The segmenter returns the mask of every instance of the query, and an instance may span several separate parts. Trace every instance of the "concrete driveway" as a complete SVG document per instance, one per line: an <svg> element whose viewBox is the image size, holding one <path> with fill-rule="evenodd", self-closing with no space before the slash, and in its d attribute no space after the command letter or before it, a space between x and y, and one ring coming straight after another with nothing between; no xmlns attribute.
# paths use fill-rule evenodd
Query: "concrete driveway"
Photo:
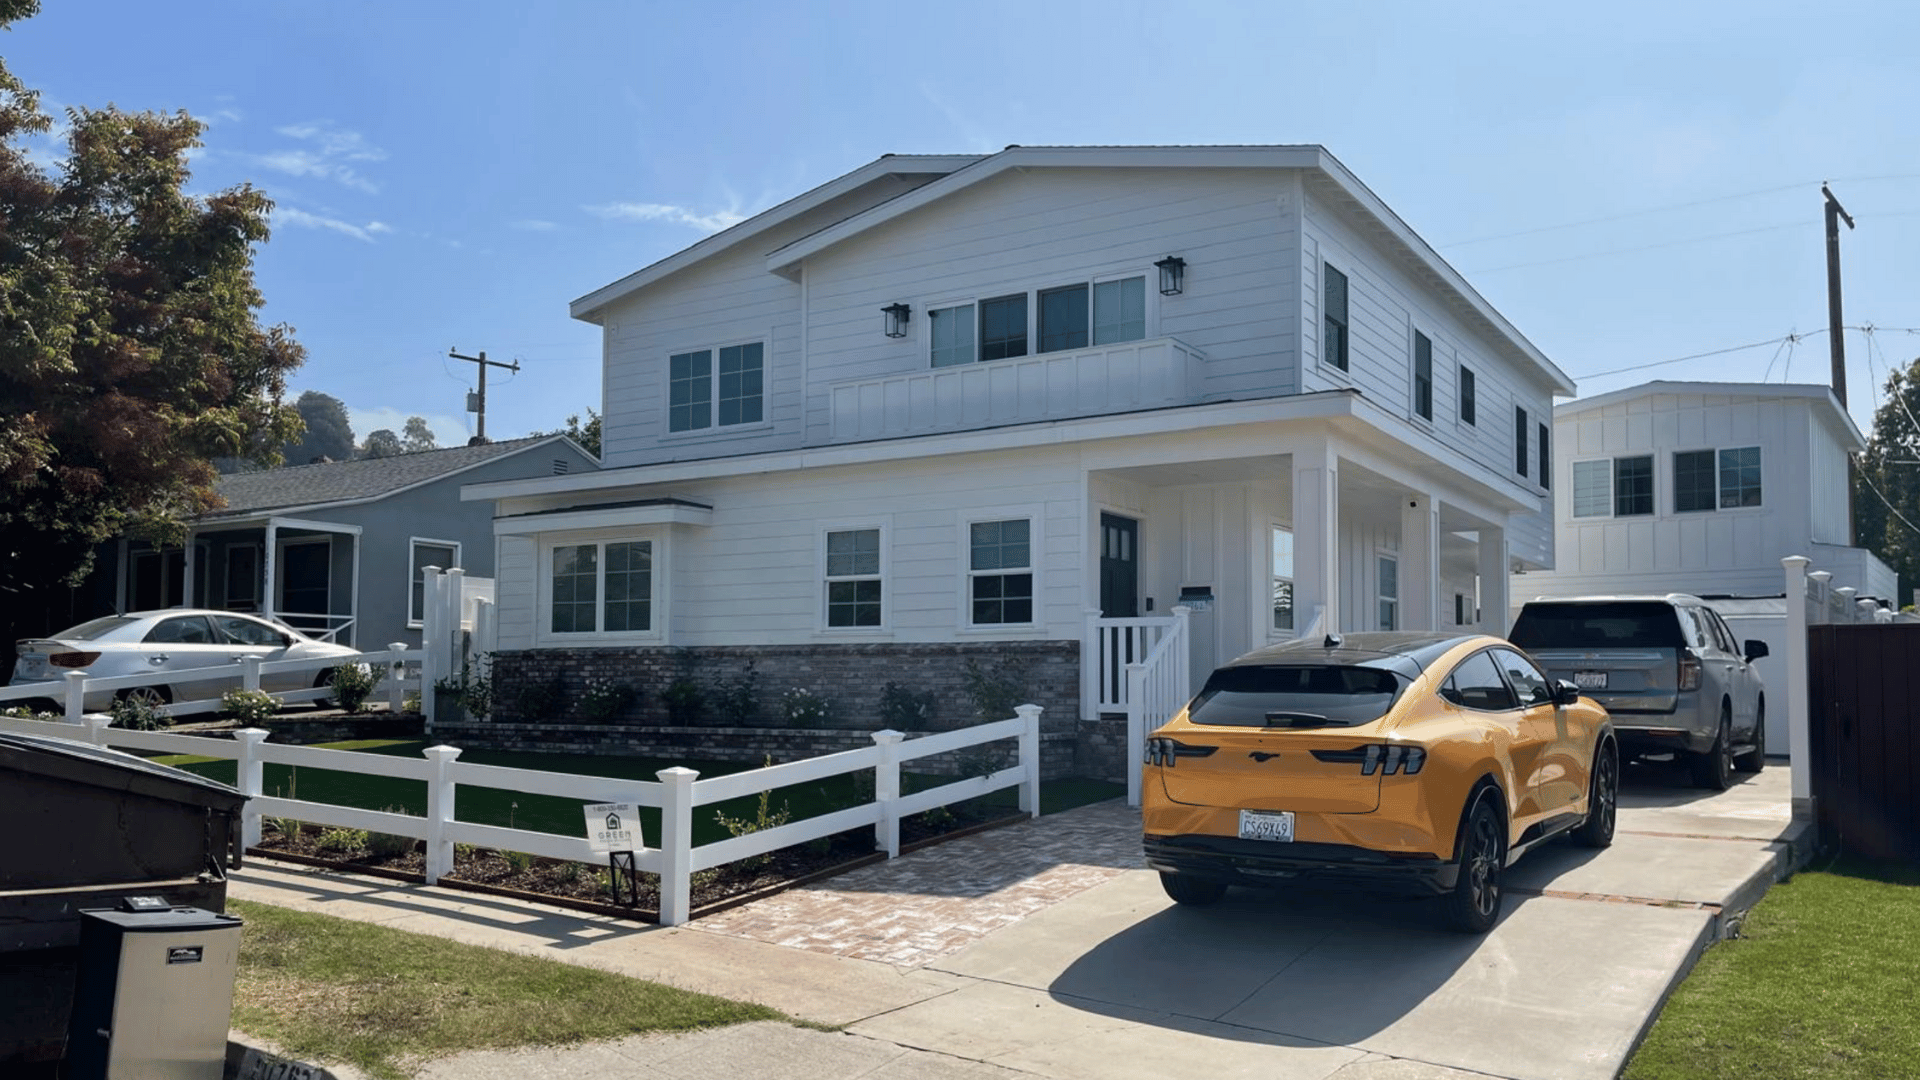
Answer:
<svg viewBox="0 0 1920 1080"><path fill-rule="evenodd" d="M1633 766L1624 777L1618 838L1604 853L1557 845L1531 853L1509 871L1506 910L1492 933L1476 939L1442 929L1432 903L1323 892L1236 890L1212 909L1176 908L1138 862L1138 816L1108 803L942 845L672 930L627 925L448 892L265 868L243 872L233 894L557 957L768 1004L798 1017L846 1026L843 1033L745 1028L558 1051L471 1055L435 1063L425 1075L740 1076L1166 1078L1254 1076L1284 1080L1416 1080L1476 1076L1553 1080L1614 1077L1664 999L1701 951L1792 865L1806 829L1790 819L1786 768L1778 763L1722 794L1692 790L1672 767Z"/></svg>

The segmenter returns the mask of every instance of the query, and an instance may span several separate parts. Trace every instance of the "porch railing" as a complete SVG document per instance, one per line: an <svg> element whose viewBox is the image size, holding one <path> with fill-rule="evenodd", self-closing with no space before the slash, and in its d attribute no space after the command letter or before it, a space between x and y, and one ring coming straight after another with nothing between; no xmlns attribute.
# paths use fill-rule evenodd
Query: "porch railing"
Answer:
<svg viewBox="0 0 1920 1080"><path fill-rule="evenodd" d="M1141 771L1138 764L1142 760L1146 734L1172 718L1186 703L1191 693L1188 633L1188 610L1184 605L1173 608L1172 624L1142 660L1128 664L1125 669L1127 730L1126 756L1123 762L1128 778L1128 804L1137 807L1141 799Z"/></svg>
<svg viewBox="0 0 1920 1080"><path fill-rule="evenodd" d="M1083 646L1085 660L1082 666L1082 715L1085 720L1097 719L1101 714L1125 712L1127 700L1126 668L1131 664L1145 659L1175 625L1176 617L1105 618L1089 614Z"/></svg>

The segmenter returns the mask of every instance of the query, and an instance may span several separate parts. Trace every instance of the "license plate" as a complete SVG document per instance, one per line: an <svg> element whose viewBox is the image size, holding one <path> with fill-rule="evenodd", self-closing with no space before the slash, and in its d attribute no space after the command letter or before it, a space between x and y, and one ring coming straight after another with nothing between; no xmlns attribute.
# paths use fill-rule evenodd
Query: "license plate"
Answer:
<svg viewBox="0 0 1920 1080"><path fill-rule="evenodd" d="M1294 814L1290 812L1263 812L1242 810L1239 814L1239 837L1243 839L1282 842L1293 842Z"/></svg>
<svg viewBox="0 0 1920 1080"><path fill-rule="evenodd" d="M1576 671L1574 681L1577 688L1584 689L1606 689L1608 685L1608 673L1604 671Z"/></svg>
<svg viewBox="0 0 1920 1080"><path fill-rule="evenodd" d="M45 677L46 665L45 660L38 658L22 658L18 665L18 674L23 680L30 679L39 679Z"/></svg>

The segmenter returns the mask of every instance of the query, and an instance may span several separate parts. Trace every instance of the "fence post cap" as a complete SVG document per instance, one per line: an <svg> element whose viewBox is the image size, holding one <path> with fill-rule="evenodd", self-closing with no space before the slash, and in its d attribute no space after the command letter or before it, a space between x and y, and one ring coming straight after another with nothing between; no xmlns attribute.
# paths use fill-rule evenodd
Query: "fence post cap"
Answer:
<svg viewBox="0 0 1920 1080"><path fill-rule="evenodd" d="M887 729L871 733L871 737L876 744L885 745L896 745L904 740L905 734L895 730Z"/></svg>
<svg viewBox="0 0 1920 1080"><path fill-rule="evenodd" d="M83 681L90 677L88 673L83 671L67 671L64 677L68 683L72 683L77 680Z"/></svg>
<svg viewBox="0 0 1920 1080"><path fill-rule="evenodd" d="M462 752L460 748L443 744L423 749L423 754L436 760L451 760L458 757Z"/></svg>
<svg viewBox="0 0 1920 1080"><path fill-rule="evenodd" d="M1783 566L1789 568L1798 568L1802 569L1811 564L1811 560L1807 556L1793 555L1784 557L1780 560Z"/></svg>
<svg viewBox="0 0 1920 1080"><path fill-rule="evenodd" d="M1044 711L1044 707L1035 704L1029 703L1020 705L1015 707L1016 714L1023 718L1032 717L1037 717Z"/></svg>
<svg viewBox="0 0 1920 1080"><path fill-rule="evenodd" d="M675 766L657 771L656 775L662 783L678 786L692 783L700 774L697 770L690 769L683 766Z"/></svg>
<svg viewBox="0 0 1920 1080"><path fill-rule="evenodd" d="M406 651L409 647L407 642L390 642L387 647L390 651Z"/></svg>
<svg viewBox="0 0 1920 1080"><path fill-rule="evenodd" d="M237 741L254 744L264 741L271 733L266 729L249 727L233 731L233 738Z"/></svg>
<svg viewBox="0 0 1920 1080"><path fill-rule="evenodd" d="M109 726L112 721L111 716L104 714L86 714L81 717L82 724L97 731L102 730Z"/></svg>

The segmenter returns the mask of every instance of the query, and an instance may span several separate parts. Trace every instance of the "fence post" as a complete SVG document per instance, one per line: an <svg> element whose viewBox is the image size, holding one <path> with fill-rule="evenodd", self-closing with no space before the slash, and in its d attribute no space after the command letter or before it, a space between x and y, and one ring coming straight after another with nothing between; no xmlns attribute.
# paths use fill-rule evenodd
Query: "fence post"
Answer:
<svg viewBox="0 0 1920 1080"><path fill-rule="evenodd" d="M696 770L675 766L655 773L663 786L659 884L659 924L669 926L684 924L690 916L691 832L693 809L693 784L699 774Z"/></svg>
<svg viewBox="0 0 1920 1080"><path fill-rule="evenodd" d="M899 746L905 737L903 733L889 729L873 733L872 738L881 750L881 761L875 770L875 801L879 809L879 818L875 826L875 846L892 858L899 856L899 817L896 804L899 796Z"/></svg>
<svg viewBox="0 0 1920 1080"><path fill-rule="evenodd" d="M1101 651L1098 622L1102 612L1096 608L1085 609L1081 662L1081 718L1090 722L1099 718Z"/></svg>
<svg viewBox="0 0 1920 1080"><path fill-rule="evenodd" d="M255 655L246 655L239 658L243 671L243 688L250 691L258 691L261 687L261 675L260 666L262 662L262 657Z"/></svg>
<svg viewBox="0 0 1920 1080"><path fill-rule="evenodd" d="M1809 559L1803 556L1788 556L1781 560L1785 575L1786 650L1789 760L1791 801L1795 815L1812 818L1814 808L1811 789L1812 764L1810 746L1810 695L1808 573Z"/></svg>
<svg viewBox="0 0 1920 1080"><path fill-rule="evenodd" d="M387 671L389 690L389 714L398 715L403 710L405 689L402 683L404 671L404 663L399 657L407 650L407 642L391 642L388 646L391 657Z"/></svg>
<svg viewBox="0 0 1920 1080"><path fill-rule="evenodd" d="M86 728L86 740L89 744L97 746L107 746L105 731L112 723L111 717L96 714L83 717L82 722Z"/></svg>
<svg viewBox="0 0 1920 1080"><path fill-rule="evenodd" d="M1858 590L1849 586L1845 586L1833 589L1837 599L1838 609L1834 622L1849 624L1856 622L1857 610L1855 606L1855 596Z"/></svg>
<svg viewBox="0 0 1920 1080"><path fill-rule="evenodd" d="M1126 744L1123 750L1122 768L1126 770L1127 782L1127 802L1130 807L1138 807L1141 802L1141 763L1145 733L1145 712L1146 664L1137 661L1126 666L1127 698Z"/></svg>
<svg viewBox="0 0 1920 1080"><path fill-rule="evenodd" d="M244 728L233 732L237 748L236 785L248 801L243 810L242 823L242 850L258 846L262 838L262 815L255 801L262 794L263 780L263 760L259 748L270 732L257 728Z"/></svg>
<svg viewBox="0 0 1920 1080"><path fill-rule="evenodd" d="M65 674L66 683L65 700L65 723L80 725L83 713L85 686L88 677L84 672L70 671Z"/></svg>
<svg viewBox="0 0 1920 1080"><path fill-rule="evenodd" d="M1039 797L1041 777L1041 762L1039 738L1039 721L1044 707L1032 704L1024 704L1016 707L1016 713L1023 723L1018 741L1022 778L1019 790L1019 809L1036 818L1040 813Z"/></svg>
<svg viewBox="0 0 1920 1080"><path fill-rule="evenodd" d="M1189 618L1192 608L1186 605L1175 605L1172 610L1175 623L1173 632L1178 634L1181 640L1175 653L1176 675L1176 695L1182 703L1191 695L1191 644Z"/></svg>
<svg viewBox="0 0 1920 1080"><path fill-rule="evenodd" d="M451 778L450 767L461 752L459 748L442 745L426 748L423 752L430 762L425 845L425 883L435 885L440 877L453 870L453 843L446 838L446 826L455 819L455 786Z"/></svg>
<svg viewBox="0 0 1920 1080"><path fill-rule="evenodd" d="M435 646L439 621L439 591L442 586L439 568L432 566L422 567L423 583L422 614L422 651L421 672L422 710L428 732L432 731L436 712L432 687L442 677L439 671L438 650Z"/></svg>
<svg viewBox="0 0 1920 1080"><path fill-rule="evenodd" d="M464 568L454 567L445 571L444 620L442 632L442 644L445 667L443 674L450 677L462 669L466 662L463 640L462 620L464 607Z"/></svg>

